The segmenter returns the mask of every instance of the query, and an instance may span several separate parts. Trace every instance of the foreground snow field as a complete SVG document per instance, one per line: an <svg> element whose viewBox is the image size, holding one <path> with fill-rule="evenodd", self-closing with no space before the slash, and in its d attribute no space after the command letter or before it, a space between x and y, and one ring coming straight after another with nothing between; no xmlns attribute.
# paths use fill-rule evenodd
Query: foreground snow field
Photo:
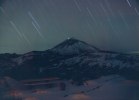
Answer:
<svg viewBox="0 0 139 100"><path fill-rule="evenodd" d="M46 89L45 88L41 89L33 90L20 90L16 93L18 94L13 96L20 98L24 98L20 100L139 100L139 81L126 80L126 79L121 77L117 75L113 75L109 76L105 76L95 80L91 80L84 83L84 85L79 86L73 85L68 81L63 81L66 85L66 89L65 91L61 91L58 87ZM5 92L4 99L2 100L7 100L7 97L9 96L10 97L12 95L7 92ZM15 99L8 99L9 100L14 100ZM16 98L15 100L18 100Z"/></svg>

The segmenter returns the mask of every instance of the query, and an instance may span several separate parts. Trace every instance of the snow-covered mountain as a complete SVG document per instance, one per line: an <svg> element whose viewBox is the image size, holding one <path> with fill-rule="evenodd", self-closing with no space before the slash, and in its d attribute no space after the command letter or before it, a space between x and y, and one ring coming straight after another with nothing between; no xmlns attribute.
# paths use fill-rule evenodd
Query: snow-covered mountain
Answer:
<svg viewBox="0 0 139 100"><path fill-rule="evenodd" d="M98 52L99 50L99 49L82 41L72 38L71 38L69 39L68 39L58 45L53 48L52 47L52 51L56 52L62 55L68 55L77 54L81 54L83 52Z"/></svg>
<svg viewBox="0 0 139 100"><path fill-rule="evenodd" d="M7 58L6 55L2 54L0 56L0 70L1 68L0 75L2 76L6 76L4 75L10 76L16 79L34 78L45 77L59 77L68 79L81 80L79 79L84 80L92 78L96 78L102 76L102 75L117 74L122 75L129 78L139 79L139 56L134 54L124 54L111 51L107 51L101 50L91 45L79 40L72 38L70 38L61 43L53 48L45 51L34 51L21 55L17 55L11 56L9 57L10 53Z"/></svg>

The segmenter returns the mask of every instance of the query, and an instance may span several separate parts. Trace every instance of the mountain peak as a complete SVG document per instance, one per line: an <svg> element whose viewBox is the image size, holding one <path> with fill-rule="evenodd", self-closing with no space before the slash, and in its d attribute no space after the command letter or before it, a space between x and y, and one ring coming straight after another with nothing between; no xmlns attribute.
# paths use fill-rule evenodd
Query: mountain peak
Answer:
<svg viewBox="0 0 139 100"><path fill-rule="evenodd" d="M67 40L78 41L79 41L79 40L73 37L68 37Z"/></svg>
<svg viewBox="0 0 139 100"><path fill-rule="evenodd" d="M74 54L79 54L83 52L96 52L99 50L97 48L91 45L87 44L87 43L77 39L73 38L69 38L67 39L58 45L53 48L52 51L56 52L60 54L64 54L65 56L65 54L69 55Z"/></svg>
<svg viewBox="0 0 139 100"><path fill-rule="evenodd" d="M68 45L72 45L76 43L83 42L79 40L74 38L69 38L67 39L58 45L56 46L62 45L60 46Z"/></svg>

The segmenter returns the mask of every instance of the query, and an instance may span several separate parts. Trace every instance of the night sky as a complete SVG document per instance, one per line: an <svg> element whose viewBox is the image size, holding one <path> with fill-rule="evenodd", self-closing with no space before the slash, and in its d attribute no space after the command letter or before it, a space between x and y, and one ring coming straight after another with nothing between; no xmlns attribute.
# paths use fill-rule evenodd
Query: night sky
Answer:
<svg viewBox="0 0 139 100"><path fill-rule="evenodd" d="M25 53L30 51L39 50L46 50L56 45L69 37L73 37L87 42L101 49L108 50L123 52L130 52L139 51L139 0L0 0L0 53Z"/></svg>

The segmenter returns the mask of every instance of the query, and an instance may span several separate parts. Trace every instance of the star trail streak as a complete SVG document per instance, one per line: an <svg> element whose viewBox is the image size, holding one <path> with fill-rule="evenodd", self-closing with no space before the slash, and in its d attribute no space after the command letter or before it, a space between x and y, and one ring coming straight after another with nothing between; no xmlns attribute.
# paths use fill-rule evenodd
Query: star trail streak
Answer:
<svg viewBox="0 0 139 100"><path fill-rule="evenodd" d="M88 7L86 8L90 16L93 20L95 24L97 24L96 20L89 8Z"/></svg>
<svg viewBox="0 0 139 100"><path fill-rule="evenodd" d="M129 0L126 0L129 6L132 7L132 6Z"/></svg>
<svg viewBox="0 0 139 100"><path fill-rule="evenodd" d="M139 14L139 12L136 7L135 10L137 14L138 16Z"/></svg>
<svg viewBox="0 0 139 100"><path fill-rule="evenodd" d="M40 27L40 26L31 13L32 12L28 12L29 15L34 22L37 26L39 29Z"/></svg>
<svg viewBox="0 0 139 100"><path fill-rule="evenodd" d="M13 21L10 21L11 24L18 34L19 36L19 40L24 39L26 40L29 45L31 45L30 41L29 41L25 35L26 34L21 33L17 27L14 23Z"/></svg>
<svg viewBox="0 0 139 100"><path fill-rule="evenodd" d="M22 33L21 33L13 22L14 21L10 21L11 24L18 34L20 38L24 38L22 36Z"/></svg>
<svg viewBox="0 0 139 100"><path fill-rule="evenodd" d="M37 27L33 21L32 24L38 33L41 38L44 39L44 37Z"/></svg>
<svg viewBox="0 0 139 100"><path fill-rule="evenodd" d="M78 0L74 0L74 2L79 11L82 11L80 7L78 2L76 1Z"/></svg>
<svg viewBox="0 0 139 100"><path fill-rule="evenodd" d="M0 10L4 13L5 13L4 9L1 7L0 6Z"/></svg>

